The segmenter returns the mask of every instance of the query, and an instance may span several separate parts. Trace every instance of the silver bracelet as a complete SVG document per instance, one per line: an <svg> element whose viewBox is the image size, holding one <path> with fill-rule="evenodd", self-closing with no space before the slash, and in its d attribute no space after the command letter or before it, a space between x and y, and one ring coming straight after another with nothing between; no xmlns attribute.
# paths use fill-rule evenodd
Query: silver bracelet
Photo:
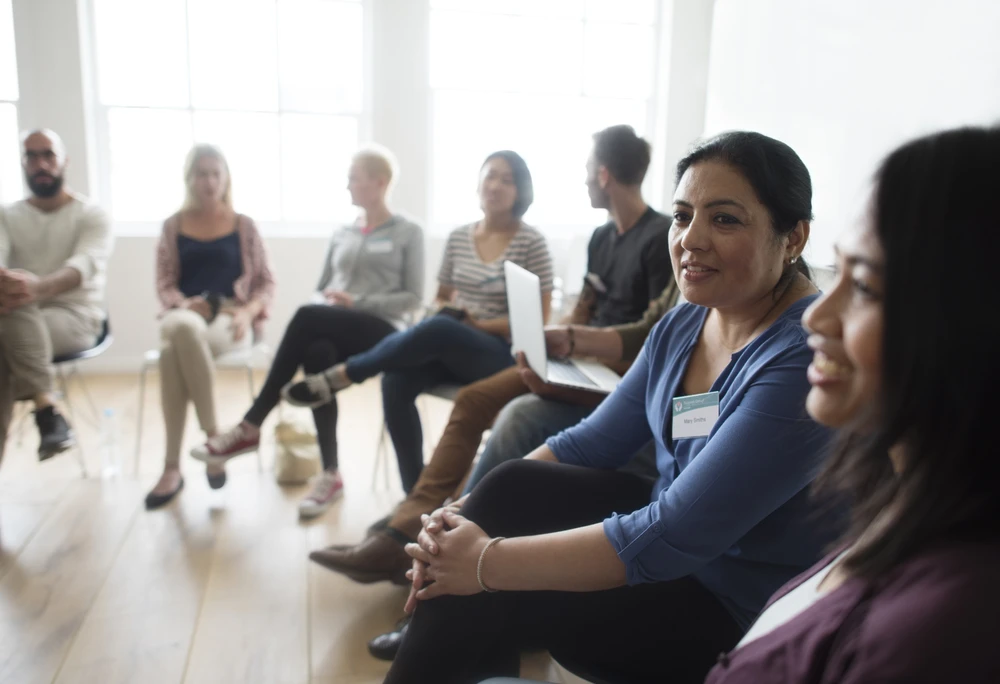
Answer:
<svg viewBox="0 0 1000 684"><path fill-rule="evenodd" d="M488 593L495 593L499 590L489 588L484 582L482 576L484 558L489 549L494 545L505 539L505 537L497 537L490 540L486 545L480 555L477 567L477 579L482 590Z"/></svg>

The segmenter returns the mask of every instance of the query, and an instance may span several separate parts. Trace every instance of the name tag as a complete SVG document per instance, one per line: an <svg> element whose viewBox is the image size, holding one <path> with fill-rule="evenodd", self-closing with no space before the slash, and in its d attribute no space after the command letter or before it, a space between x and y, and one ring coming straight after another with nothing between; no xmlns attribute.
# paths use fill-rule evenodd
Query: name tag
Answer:
<svg viewBox="0 0 1000 684"><path fill-rule="evenodd" d="M387 254L392 252L393 246L391 240L379 240L366 243L366 249L369 254Z"/></svg>
<svg viewBox="0 0 1000 684"><path fill-rule="evenodd" d="M719 419L719 392L710 392L702 394L676 397L672 400L672 439L707 437Z"/></svg>

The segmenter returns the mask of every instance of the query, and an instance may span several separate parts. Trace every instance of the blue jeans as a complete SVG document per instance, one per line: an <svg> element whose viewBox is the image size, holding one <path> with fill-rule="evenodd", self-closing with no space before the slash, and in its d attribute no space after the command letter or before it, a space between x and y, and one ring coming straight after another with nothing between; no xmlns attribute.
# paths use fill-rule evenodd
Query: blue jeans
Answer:
<svg viewBox="0 0 1000 684"><path fill-rule="evenodd" d="M407 330L389 335L369 350L353 356L345 364L347 376L356 383L382 373L383 412L397 456L404 491L410 493L423 467L423 437L419 414L415 405L416 397L434 386L445 383L464 385L488 377L513 364L509 343L501 337L484 332L448 316L438 314Z"/></svg>
<svg viewBox="0 0 1000 684"><path fill-rule="evenodd" d="M506 461L522 458L541 445L550 437L580 422L592 412L594 408L545 399L532 393L513 400L505 406L495 420L490 437L466 484L463 494L468 494L489 471Z"/></svg>
<svg viewBox="0 0 1000 684"><path fill-rule="evenodd" d="M489 439L467 482L463 495L470 493L477 483L490 471L506 461L522 458L541 445L550 437L577 424L589 415L595 408L581 406L545 399L530 393L513 400L506 405L496 419ZM636 453L620 471L636 475L653 484L657 478L655 443L650 442Z"/></svg>

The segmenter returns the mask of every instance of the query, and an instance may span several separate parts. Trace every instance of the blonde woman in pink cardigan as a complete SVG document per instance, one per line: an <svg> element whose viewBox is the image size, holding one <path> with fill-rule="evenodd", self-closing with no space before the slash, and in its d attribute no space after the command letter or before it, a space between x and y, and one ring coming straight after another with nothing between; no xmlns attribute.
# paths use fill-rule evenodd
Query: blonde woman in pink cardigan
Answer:
<svg viewBox="0 0 1000 684"><path fill-rule="evenodd" d="M185 164L186 198L182 209L165 221L157 252L157 291L163 310L160 323L161 341L160 371L162 401L166 432L165 472L146 498L146 508L153 509L167 504L184 486L180 469L180 456L188 404L193 403L202 429L211 438L217 431L214 391L214 357L251 346L266 319L275 286L263 242L252 219L233 210L229 167L220 149L200 143L191 150ZM227 478L222 466L208 467L207 480L212 488L222 488Z"/></svg>

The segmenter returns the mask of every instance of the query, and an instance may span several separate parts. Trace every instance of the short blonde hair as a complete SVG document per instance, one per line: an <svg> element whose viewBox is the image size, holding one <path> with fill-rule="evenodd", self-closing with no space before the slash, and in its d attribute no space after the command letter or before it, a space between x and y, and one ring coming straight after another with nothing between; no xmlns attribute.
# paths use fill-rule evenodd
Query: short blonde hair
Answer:
<svg viewBox="0 0 1000 684"><path fill-rule="evenodd" d="M198 162L204 158L210 158L218 160L221 164L225 173L225 189L223 194L222 201L228 208L233 208L232 195L232 180L228 163L221 149L214 145L202 143L194 145L187 155L184 166L185 196L182 210L189 210L197 208L199 204L193 190L194 175Z"/></svg>
<svg viewBox="0 0 1000 684"><path fill-rule="evenodd" d="M398 172L398 166L395 158L391 151L381 145L373 144L367 144L360 149L352 156L352 163L360 164L369 175L385 177L387 185L387 190L392 187Z"/></svg>

